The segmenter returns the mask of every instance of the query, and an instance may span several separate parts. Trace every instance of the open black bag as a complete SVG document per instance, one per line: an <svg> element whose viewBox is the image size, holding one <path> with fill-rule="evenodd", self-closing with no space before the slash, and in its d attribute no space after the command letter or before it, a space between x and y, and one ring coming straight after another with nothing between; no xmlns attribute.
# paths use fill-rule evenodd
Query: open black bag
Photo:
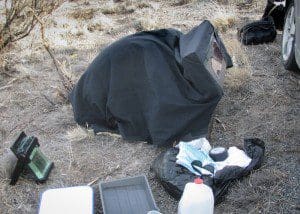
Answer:
<svg viewBox="0 0 300 214"><path fill-rule="evenodd" d="M234 166L228 166L217 172L213 178L209 176L203 176L204 183L208 185L212 188L214 195L215 199L215 203L219 203L222 199L229 187L234 181L243 177L249 174L253 170L258 169L261 165L263 161L265 150L265 146L264 142L259 139L256 138L252 139L244 139L244 151L252 160L249 165L245 168ZM188 170L180 165L176 165L176 157L179 150L175 148L171 148L166 151L160 154L154 161L151 168L154 172L156 176L162 184L165 189L170 195L179 200L183 192L185 185L189 182L193 182L197 176L192 173Z"/></svg>
<svg viewBox="0 0 300 214"><path fill-rule="evenodd" d="M257 21L247 24L238 31L238 36L241 42L245 45L254 45L272 42L275 40L277 34L273 18L271 16L267 16L267 17L262 18L262 20Z"/></svg>

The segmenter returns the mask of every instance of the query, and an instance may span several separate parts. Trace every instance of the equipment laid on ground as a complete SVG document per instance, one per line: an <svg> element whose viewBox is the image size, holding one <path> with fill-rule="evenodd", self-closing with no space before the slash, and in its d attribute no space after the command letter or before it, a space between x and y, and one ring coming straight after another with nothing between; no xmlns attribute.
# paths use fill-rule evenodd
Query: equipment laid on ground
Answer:
<svg viewBox="0 0 300 214"><path fill-rule="evenodd" d="M118 213L127 214L137 214L146 213L154 210L158 210L155 202L149 185L146 177L144 176L140 176L112 181L106 182L101 182L99 185L102 204L104 214L120 214Z"/></svg>
<svg viewBox="0 0 300 214"><path fill-rule="evenodd" d="M53 162L52 162L43 154L39 148L40 145L37 138L33 136L28 136L23 132L22 132L12 146L11 150L15 155L18 159L18 160L12 175L10 184L13 185L16 183L19 177L26 167L30 170L34 175L37 182L43 182L47 179L50 172L53 166Z"/></svg>
<svg viewBox="0 0 300 214"><path fill-rule="evenodd" d="M214 162L215 170L211 175L206 175L201 172L204 183L212 188L214 194L215 202L217 203L221 201L232 181L239 179L249 174L251 171L260 167L263 161L265 150L265 143L261 140L257 138L244 140L244 148L241 150L235 147L230 147L228 150L228 158L221 162ZM167 192L176 199L180 199L186 184L192 181L199 176L198 173L193 173L195 167L199 172L199 168L203 167L201 161L196 162L190 159L186 159L188 164L181 165L176 163L178 162L177 156L180 152L178 148L169 148L158 156L154 161L151 168ZM238 164L229 164L231 163L238 162ZM207 164L211 166L211 163Z"/></svg>

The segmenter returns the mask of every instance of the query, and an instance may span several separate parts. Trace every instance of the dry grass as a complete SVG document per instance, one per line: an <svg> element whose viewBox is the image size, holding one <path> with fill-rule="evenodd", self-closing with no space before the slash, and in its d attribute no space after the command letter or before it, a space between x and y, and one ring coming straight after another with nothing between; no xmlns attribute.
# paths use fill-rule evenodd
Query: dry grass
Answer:
<svg viewBox="0 0 300 214"><path fill-rule="evenodd" d="M134 28L138 31L146 31L160 29L164 27L164 23L162 22L160 22L155 18L154 17L150 18L150 16L146 16L139 19L134 22Z"/></svg>
<svg viewBox="0 0 300 214"><path fill-rule="evenodd" d="M225 40L226 47L228 47L228 50L232 58L234 66L229 70L226 78L225 79L225 84L229 87L232 92L241 92L245 90L246 90L249 81L251 77L251 67L249 61L249 59L245 50L245 47L241 45L241 43L236 39L238 38L232 38L229 40Z"/></svg>
<svg viewBox="0 0 300 214"><path fill-rule="evenodd" d="M217 0L218 3L223 4L228 4L230 0Z"/></svg>
<svg viewBox="0 0 300 214"><path fill-rule="evenodd" d="M229 87L232 92L242 92L246 89L248 84L247 84L251 77L249 69L248 69L244 67L235 67L229 71L225 81L225 84Z"/></svg>
<svg viewBox="0 0 300 214"><path fill-rule="evenodd" d="M149 2L145 1L135 0L127 0L123 1L119 1L115 3L108 3L103 6L101 10L103 14L109 15L118 14L128 14L132 13L136 10L138 9L149 8L151 7L151 3L150 5Z"/></svg>
<svg viewBox="0 0 300 214"><path fill-rule="evenodd" d="M147 8L151 7L152 6L148 3L150 2L144 1L139 1L136 3L136 7L140 9Z"/></svg>
<svg viewBox="0 0 300 214"><path fill-rule="evenodd" d="M87 139L93 139L95 135L93 131L94 130L89 129L85 129L79 126L76 126L78 127L72 129L68 131L67 131L66 135L66 139L71 142L78 142Z"/></svg>
<svg viewBox="0 0 300 214"><path fill-rule="evenodd" d="M89 8L87 9L78 9L69 14L70 16L71 17L75 19L84 20L88 20L93 18L95 14L96 10L94 9Z"/></svg>
<svg viewBox="0 0 300 214"><path fill-rule="evenodd" d="M109 4L105 6L101 9L101 11L102 13L107 15L108 14L112 15L113 14L126 14L133 13L135 11L135 7L133 6L127 6L124 4Z"/></svg>
<svg viewBox="0 0 300 214"><path fill-rule="evenodd" d="M216 18L213 20L212 21L213 24L216 28L217 29L223 33L227 31L227 30L231 28L235 25L236 21L234 16L230 16L231 15L227 16L223 16L221 19L220 17Z"/></svg>
<svg viewBox="0 0 300 214"><path fill-rule="evenodd" d="M194 2L194 0L176 0L170 4L173 6L180 6L188 4Z"/></svg>
<svg viewBox="0 0 300 214"><path fill-rule="evenodd" d="M94 23L96 24L89 24L87 28L90 32L101 31L105 28L104 27L103 24L99 23Z"/></svg>

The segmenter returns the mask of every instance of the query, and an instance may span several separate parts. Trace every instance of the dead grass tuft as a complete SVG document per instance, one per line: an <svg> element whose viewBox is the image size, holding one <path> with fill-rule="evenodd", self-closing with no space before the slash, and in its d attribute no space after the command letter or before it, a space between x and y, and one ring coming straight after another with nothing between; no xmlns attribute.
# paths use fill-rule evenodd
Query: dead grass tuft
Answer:
<svg viewBox="0 0 300 214"><path fill-rule="evenodd" d="M85 9L77 10L71 13L70 12L70 17L74 18L75 19L84 20L88 20L93 18L95 14L96 10L91 8L87 9Z"/></svg>
<svg viewBox="0 0 300 214"><path fill-rule="evenodd" d="M226 16L228 17L224 16L226 17L218 18L214 19L212 22L213 24L216 28L217 29L222 32L226 32L226 31L234 26L236 22L235 18L232 16Z"/></svg>
<svg viewBox="0 0 300 214"><path fill-rule="evenodd" d="M225 39L225 42L226 46L232 58L234 66L229 71L225 79L225 85L229 87L232 92L242 92L246 90L248 86L248 83L251 77L251 72L249 60L243 46L241 45L237 39L231 39L227 41Z"/></svg>
<svg viewBox="0 0 300 214"><path fill-rule="evenodd" d="M244 0L216 0L216 2L218 2L220 4L225 4L226 5L231 4L235 4L239 1L246 1Z"/></svg>
<svg viewBox="0 0 300 214"><path fill-rule="evenodd" d="M170 4L173 6L180 6L191 3L194 1L192 0L177 0L174 2Z"/></svg>
<svg viewBox="0 0 300 214"><path fill-rule="evenodd" d="M141 2L137 2L137 6L136 4L137 8L141 9L146 8L150 8L151 6L148 2L142 1Z"/></svg>
<svg viewBox="0 0 300 214"><path fill-rule="evenodd" d="M230 89L233 92L243 92L247 88L247 84L251 76L249 70L245 67L233 67L235 68L231 69L226 78L225 83Z"/></svg>
<svg viewBox="0 0 300 214"><path fill-rule="evenodd" d="M104 28L104 26L100 23L96 23L94 24L89 24L87 28L90 32L98 31L102 31Z"/></svg>
<svg viewBox="0 0 300 214"><path fill-rule="evenodd" d="M93 139L95 136L94 131L90 129L85 129L79 126L71 130L67 131L66 136L67 140L71 141L72 142L78 142L87 139Z"/></svg>
<svg viewBox="0 0 300 214"><path fill-rule="evenodd" d="M113 1L116 3L110 3L105 5L102 9L102 13L106 15L119 14L129 14L134 12L138 9L148 8L152 6L151 5L150 3L146 1L132 0L128 0L124 1Z"/></svg>
<svg viewBox="0 0 300 214"><path fill-rule="evenodd" d="M148 17L142 17L134 22L134 28L138 31L146 31L160 29L164 27L163 23L159 22L157 19Z"/></svg>
<svg viewBox="0 0 300 214"><path fill-rule="evenodd" d="M132 5L127 6L126 4L110 4L106 5L106 6L102 8L101 12L106 15L119 14L129 14L134 12L136 8Z"/></svg>

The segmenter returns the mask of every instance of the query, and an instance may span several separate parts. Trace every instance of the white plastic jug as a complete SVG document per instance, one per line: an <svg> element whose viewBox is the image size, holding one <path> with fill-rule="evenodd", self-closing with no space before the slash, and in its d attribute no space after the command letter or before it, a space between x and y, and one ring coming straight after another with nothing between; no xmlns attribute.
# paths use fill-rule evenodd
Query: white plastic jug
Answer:
<svg viewBox="0 0 300 214"><path fill-rule="evenodd" d="M194 183L187 183L185 187L184 191L179 203L178 208L178 214L213 214L214 206L214 198L212 190L210 187L204 184L202 179L198 178L196 179L195 179Z"/></svg>

